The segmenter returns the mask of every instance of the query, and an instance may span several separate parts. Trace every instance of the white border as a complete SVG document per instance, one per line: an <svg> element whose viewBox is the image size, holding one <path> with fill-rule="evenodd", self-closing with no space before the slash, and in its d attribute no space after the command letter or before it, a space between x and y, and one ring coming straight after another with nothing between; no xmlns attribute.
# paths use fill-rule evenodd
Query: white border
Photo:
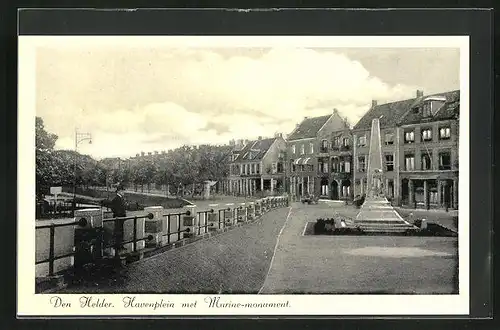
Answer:
<svg viewBox="0 0 500 330"><path fill-rule="evenodd" d="M201 36L192 37L178 36L133 36L103 36L99 37L79 36L19 36L18 139L18 260L17 306L18 316L110 315L148 315L152 316L171 315L358 315L435 315L439 314L454 315L469 313L469 117L469 36L446 36L336 37L303 37L285 36L253 37L233 36L229 37ZM460 48L460 79L461 101L460 139L459 210L459 295L239 295L221 296L221 300L230 300L234 302L282 302L288 300L291 307L275 309L270 308L238 309L211 309L204 307L204 300L208 295L135 295L137 299L151 301L162 299L178 303L198 300L198 307L194 309L124 309L121 305L123 294L92 295L95 299L100 298L115 304L116 308L79 308L78 299L83 295L65 295L65 299L72 302L73 308L53 308L49 301L53 294L35 294L35 231L34 227L35 201L35 151L34 147L35 107L35 53L37 47L46 46L65 48L129 46L133 43L137 47L165 46L172 47L299 47L338 48L342 47L441 48Z"/></svg>

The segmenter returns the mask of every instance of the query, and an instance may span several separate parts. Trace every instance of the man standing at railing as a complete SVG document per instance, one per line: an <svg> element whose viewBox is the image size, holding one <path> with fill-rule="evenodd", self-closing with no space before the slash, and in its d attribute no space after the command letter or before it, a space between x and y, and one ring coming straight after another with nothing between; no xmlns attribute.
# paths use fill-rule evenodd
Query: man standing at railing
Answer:
<svg viewBox="0 0 500 330"><path fill-rule="evenodd" d="M118 185L116 189L116 195L111 202L111 209L113 213L113 218L122 217L126 217L126 209L124 197L124 188L122 185ZM117 248L117 253L125 248L121 245L123 241L124 231L123 225L124 221L115 221L114 232L115 241L115 245Z"/></svg>

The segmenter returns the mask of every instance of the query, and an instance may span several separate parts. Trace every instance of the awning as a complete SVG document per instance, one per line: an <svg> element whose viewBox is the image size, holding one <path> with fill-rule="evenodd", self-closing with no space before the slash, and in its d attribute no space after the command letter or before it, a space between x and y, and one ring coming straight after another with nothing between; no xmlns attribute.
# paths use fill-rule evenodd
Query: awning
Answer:
<svg viewBox="0 0 500 330"><path fill-rule="evenodd" d="M305 165L306 165L311 158L305 158L302 164Z"/></svg>
<svg viewBox="0 0 500 330"><path fill-rule="evenodd" d="M295 160L294 163L296 165L298 165L302 158L299 158Z"/></svg>

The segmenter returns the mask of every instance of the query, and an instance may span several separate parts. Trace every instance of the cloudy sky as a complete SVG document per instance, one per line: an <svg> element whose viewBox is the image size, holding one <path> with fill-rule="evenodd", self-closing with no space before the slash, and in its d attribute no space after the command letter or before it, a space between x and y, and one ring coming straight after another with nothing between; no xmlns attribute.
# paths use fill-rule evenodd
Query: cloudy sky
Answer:
<svg viewBox="0 0 500 330"><path fill-rule="evenodd" d="M427 94L459 89L459 50L454 48L269 48L192 48L112 46L70 48L50 46L36 49L36 113L43 118L47 129L59 136L56 148L73 149L75 128L93 135L93 145L79 145L80 151L98 158L115 156L126 157L145 151L160 151L186 144L214 143L225 144L231 139L251 139L260 136L272 136L277 132L288 134L303 117L328 114L336 108L354 124L368 109L373 98L380 103L413 97L418 88Z"/></svg>

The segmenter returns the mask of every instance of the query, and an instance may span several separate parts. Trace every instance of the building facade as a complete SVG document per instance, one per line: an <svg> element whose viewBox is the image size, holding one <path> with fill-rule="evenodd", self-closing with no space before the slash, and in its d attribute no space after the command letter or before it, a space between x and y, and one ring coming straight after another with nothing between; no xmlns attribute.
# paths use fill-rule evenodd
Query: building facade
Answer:
<svg viewBox="0 0 500 330"><path fill-rule="evenodd" d="M261 196L279 194L285 191L285 153L286 143L281 134L277 134L274 138L264 138L260 137L256 140L251 141L247 141L243 144L237 144L233 150L232 159L230 163L229 188L229 193L233 195L246 196Z"/></svg>
<svg viewBox="0 0 500 330"><path fill-rule="evenodd" d="M328 115L304 119L288 136L286 149L287 161L286 169L288 181L288 192L297 199L309 195L321 196L325 198L339 199L343 196L348 199L352 190L350 178L351 160L350 150L349 127L347 121L339 115L338 111L334 109L332 114ZM333 144L338 138L338 145ZM341 145L345 142L346 146Z"/></svg>
<svg viewBox="0 0 500 330"><path fill-rule="evenodd" d="M460 99L458 91L454 91L425 96L422 91L417 91L416 98L379 105L374 101L371 108L355 126L353 130L355 168L353 175L355 195L361 195L366 192L367 183L366 172L367 159L370 147L371 121L375 118L379 118L380 123L383 169L383 189L386 196L401 205L420 208L458 208L458 164L459 108Z"/></svg>

